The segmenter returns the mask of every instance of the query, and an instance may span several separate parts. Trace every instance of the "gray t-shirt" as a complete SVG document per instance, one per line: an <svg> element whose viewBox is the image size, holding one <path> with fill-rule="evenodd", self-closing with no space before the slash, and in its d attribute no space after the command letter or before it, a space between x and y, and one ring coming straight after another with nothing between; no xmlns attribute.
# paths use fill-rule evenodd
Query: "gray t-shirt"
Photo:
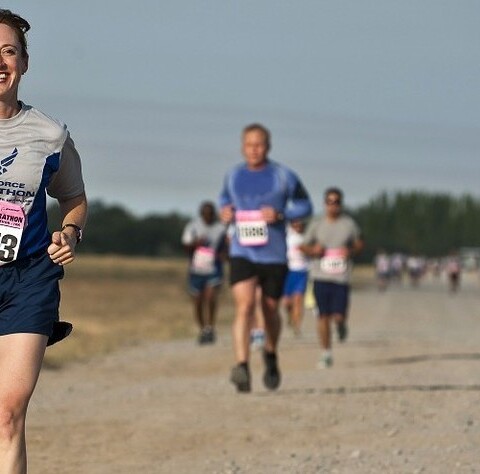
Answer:
<svg viewBox="0 0 480 474"><path fill-rule="evenodd" d="M323 216L312 219L305 233L304 240L305 245L318 243L326 249L324 255L320 258L315 258L311 260L310 267L310 275L314 280L327 281L338 283L348 283L350 279L352 267L352 261L344 256L344 249L352 246L353 242L361 237L359 227L350 216L343 214L335 220L330 220Z"/></svg>
<svg viewBox="0 0 480 474"><path fill-rule="evenodd" d="M0 201L20 207L27 218L19 249L18 258L23 258L47 247L51 239L47 228L46 193L62 202L83 194L84 190L80 159L66 126L41 112L37 109L22 103L20 112L12 118L0 120ZM0 253L5 252L5 242L0 242Z"/></svg>

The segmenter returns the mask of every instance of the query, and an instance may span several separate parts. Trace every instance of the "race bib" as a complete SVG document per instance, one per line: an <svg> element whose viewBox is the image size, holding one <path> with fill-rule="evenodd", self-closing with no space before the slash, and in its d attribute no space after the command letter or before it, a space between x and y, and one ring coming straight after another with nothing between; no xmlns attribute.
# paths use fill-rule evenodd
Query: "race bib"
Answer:
<svg viewBox="0 0 480 474"><path fill-rule="evenodd" d="M325 251L325 255L321 258L320 263L321 270L326 273L332 275L338 275L346 273L347 269L347 259L345 256L343 249L329 249Z"/></svg>
<svg viewBox="0 0 480 474"><path fill-rule="evenodd" d="M191 267L192 273L201 274L212 274L215 270L215 253L214 249L206 247L199 247L194 251L192 259Z"/></svg>
<svg viewBox="0 0 480 474"><path fill-rule="evenodd" d="M24 212L20 205L0 201L0 266L13 261L17 258L22 235L26 220Z"/></svg>
<svg viewBox="0 0 480 474"><path fill-rule="evenodd" d="M237 237L240 245L247 246L258 246L265 245L268 241L268 227L266 222L263 218L261 211L253 210L251 211L236 211L235 216Z"/></svg>

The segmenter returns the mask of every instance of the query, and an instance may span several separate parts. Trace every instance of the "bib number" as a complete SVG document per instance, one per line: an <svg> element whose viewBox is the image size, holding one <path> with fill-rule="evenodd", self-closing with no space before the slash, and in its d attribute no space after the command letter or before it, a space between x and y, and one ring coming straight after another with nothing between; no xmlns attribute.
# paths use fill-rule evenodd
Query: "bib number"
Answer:
<svg viewBox="0 0 480 474"><path fill-rule="evenodd" d="M325 252L325 255L321 258L320 262L320 266L323 272L327 274L333 275L337 275L344 274L347 270L347 260L345 256L341 250L334 249L330 249Z"/></svg>
<svg viewBox="0 0 480 474"><path fill-rule="evenodd" d="M206 247L198 247L194 252L192 259L191 269L195 273L204 275L213 273L215 270L215 252L213 249Z"/></svg>
<svg viewBox="0 0 480 474"><path fill-rule="evenodd" d="M18 253L25 223L25 215L23 209L19 205L3 202L0 205L0 265L12 262L18 257Z"/></svg>
<svg viewBox="0 0 480 474"><path fill-rule="evenodd" d="M267 244L268 240L268 227L266 222L263 218L261 211L237 211L235 216L236 220L236 230L239 243L243 246L259 246Z"/></svg>

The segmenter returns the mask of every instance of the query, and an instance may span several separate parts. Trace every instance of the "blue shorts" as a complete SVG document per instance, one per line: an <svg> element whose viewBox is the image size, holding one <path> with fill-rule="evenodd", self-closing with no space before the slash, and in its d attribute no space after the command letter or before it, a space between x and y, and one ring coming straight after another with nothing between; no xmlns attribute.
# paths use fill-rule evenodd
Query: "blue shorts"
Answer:
<svg viewBox="0 0 480 474"><path fill-rule="evenodd" d="M308 278L308 271L289 271L286 278L283 291L283 295L289 297L295 294L305 294L307 286Z"/></svg>
<svg viewBox="0 0 480 474"><path fill-rule="evenodd" d="M54 322L59 320L59 307L60 299L59 280L64 276L64 270L62 266L54 264L45 250L38 254L18 260L0 267L0 335L19 333L33 333L51 336Z"/></svg>
<svg viewBox="0 0 480 474"><path fill-rule="evenodd" d="M320 317L328 316L334 314L340 314L346 316L347 314L349 302L349 295L350 289L348 284L344 284L329 282L315 280L313 290Z"/></svg>
<svg viewBox="0 0 480 474"><path fill-rule="evenodd" d="M217 287L221 285L223 280L223 273L221 269L217 268L217 269L214 273L205 275L197 274L193 273L189 273L188 282L188 288L189 292L192 296L196 296L203 292L207 287Z"/></svg>

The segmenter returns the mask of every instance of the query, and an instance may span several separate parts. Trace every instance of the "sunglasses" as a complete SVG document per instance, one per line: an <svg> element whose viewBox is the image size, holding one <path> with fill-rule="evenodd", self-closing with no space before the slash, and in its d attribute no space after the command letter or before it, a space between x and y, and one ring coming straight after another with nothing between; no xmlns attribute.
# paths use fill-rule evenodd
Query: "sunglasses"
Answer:
<svg viewBox="0 0 480 474"><path fill-rule="evenodd" d="M336 199L332 200L327 199L325 202L327 205L341 205L341 200Z"/></svg>

